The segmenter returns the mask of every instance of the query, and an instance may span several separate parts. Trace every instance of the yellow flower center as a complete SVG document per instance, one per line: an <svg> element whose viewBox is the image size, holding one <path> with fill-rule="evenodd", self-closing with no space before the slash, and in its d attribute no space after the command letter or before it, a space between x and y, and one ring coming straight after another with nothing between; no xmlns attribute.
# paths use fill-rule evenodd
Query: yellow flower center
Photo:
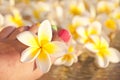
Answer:
<svg viewBox="0 0 120 80"><path fill-rule="evenodd" d="M114 20L110 19L109 19L105 21L105 26L110 29L113 30L117 29L116 28L116 24Z"/></svg>
<svg viewBox="0 0 120 80"><path fill-rule="evenodd" d="M70 61L72 57L72 55L68 54L64 55L64 57L62 59L62 61Z"/></svg>
<svg viewBox="0 0 120 80"><path fill-rule="evenodd" d="M98 12L103 13L110 13L111 11L110 7L107 6L107 4L102 5L99 9L98 7Z"/></svg>
<svg viewBox="0 0 120 80"><path fill-rule="evenodd" d="M116 14L115 15L114 17L117 19L120 19L120 12Z"/></svg>
<svg viewBox="0 0 120 80"><path fill-rule="evenodd" d="M81 12L80 8L76 5L72 5L71 4L70 9L71 14L76 15L80 15L81 13Z"/></svg>

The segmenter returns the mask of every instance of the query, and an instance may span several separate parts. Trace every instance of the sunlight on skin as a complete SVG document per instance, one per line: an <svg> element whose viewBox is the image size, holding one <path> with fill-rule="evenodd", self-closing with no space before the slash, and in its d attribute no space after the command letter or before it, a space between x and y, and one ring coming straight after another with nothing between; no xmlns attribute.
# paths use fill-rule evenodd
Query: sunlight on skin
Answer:
<svg viewBox="0 0 120 80"><path fill-rule="evenodd" d="M65 43L57 41L51 41L52 37L52 32L51 25L48 20L43 21L40 25L40 26L38 30L38 37L31 33L32 32L26 31L24 32L19 34L17 37L18 40L24 44L30 47L27 48L27 49L22 52L21 59L22 62L30 62L36 60L36 63L39 68L44 72L42 73L45 73L49 71L51 66L52 65L50 56L56 57L60 57L60 56L64 55L64 54L67 50L67 48L65 44Z"/></svg>

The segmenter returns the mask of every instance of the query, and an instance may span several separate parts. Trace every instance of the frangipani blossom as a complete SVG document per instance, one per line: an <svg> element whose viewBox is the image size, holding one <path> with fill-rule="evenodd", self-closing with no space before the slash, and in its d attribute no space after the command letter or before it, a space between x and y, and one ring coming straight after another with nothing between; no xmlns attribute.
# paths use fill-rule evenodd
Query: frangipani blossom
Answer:
<svg viewBox="0 0 120 80"><path fill-rule="evenodd" d="M76 29L81 26L82 28L82 26L86 26L86 25L90 24L90 19L87 17L83 17L75 16L72 21L72 25L71 23L68 27L72 35L75 40L78 38L78 33L77 35Z"/></svg>
<svg viewBox="0 0 120 80"><path fill-rule="evenodd" d="M71 46L69 46L68 51L65 55L57 59L56 60L54 63L56 65L60 65L71 66L72 64L77 62L78 60L77 61L77 56L74 52L74 48Z"/></svg>
<svg viewBox="0 0 120 80"><path fill-rule="evenodd" d="M40 2L36 3L31 3L30 9L31 7L32 13L33 15L31 16L35 16L34 17L38 22L40 18L45 17L45 15L49 10L50 12L50 4L43 2Z"/></svg>
<svg viewBox="0 0 120 80"><path fill-rule="evenodd" d="M113 9L117 8L116 7L115 4L117 4L111 1L100 1L99 3L98 1L97 8L97 12L100 13L104 13L108 14L113 11Z"/></svg>
<svg viewBox="0 0 120 80"><path fill-rule="evenodd" d="M97 20L99 20L100 21L102 25L102 29L104 33L108 36L110 36L115 32L116 32L117 29L119 29L119 25L118 27L119 23L117 23L116 19L112 18L112 16L109 16L105 14L102 14L97 16Z"/></svg>
<svg viewBox="0 0 120 80"><path fill-rule="evenodd" d="M94 53L95 53L96 59L99 66L103 68L107 67L109 64L109 62L116 63L118 63L120 60L120 52L114 48L110 47L109 46L108 40L107 42L103 37L93 36L91 36L91 37L93 41L93 43L87 43L85 46L86 48Z"/></svg>
<svg viewBox="0 0 120 80"><path fill-rule="evenodd" d="M36 60L36 63L39 68L45 73L48 72L51 66L51 60L50 56L55 57L59 57L65 54L67 50L67 48L65 44L65 43L57 41L51 41L52 37L52 32L51 25L48 20L46 20L42 22L39 27L38 32L38 36L36 36L32 33L28 31L26 31L17 35L17 39L24 44L28 46L30 46L22 52L21 59L20 58L21 62L30 62Z"/></svg>
<svg viewBox="0 0 120 80"><path fill-rule="evenodd" d="M8 16L7 14L5 18L6 24L6 26L9 26L10 25L19 27L24 25L24 23L21 15L19 11L20 10L14 9L12 11L13 15L8 14Z"/></svg>
<svg viewBox="0 0 120 80"><path fill-rule="evenodd" d="M86 13L86 7L84 1L74 2L75 1L71 2L70 7L70 13L74 15L81 15Z"/></svg>
<svg viewBox="0 0 120 80"><path fill-rule="evenodd" d="M100 35L101 33L101 27L102 27L100 23L97 21L96 21L92 23L88 26L86 27L79 27L77 28L77 32L80 37L78 39L79 42L83 44L86 44L87 42L91 42L91 40L90 36L93 35Z"/></svg>

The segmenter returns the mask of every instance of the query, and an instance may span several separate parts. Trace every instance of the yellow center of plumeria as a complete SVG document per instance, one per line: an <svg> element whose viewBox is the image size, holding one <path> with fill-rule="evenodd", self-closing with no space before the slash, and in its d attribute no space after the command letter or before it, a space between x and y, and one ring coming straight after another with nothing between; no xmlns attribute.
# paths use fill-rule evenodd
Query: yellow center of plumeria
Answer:
<svg viewBox="0 0 120 80"><path fill-rule="evenodd" d="M81 13L81 9L76 5L72 5L71 4L70 9L71 14L76 15L80 15Z"/></svg>
<svg viewBox="0 0 120 80"><path fill-rule="evenodd" d="M111 11L110 7L107 6L107 4L106 4L102 5L102 6L98 8L98 12L103 13L110 13Z"/></svg>
<svg viewBox="0 0 120 80"><path fill-rule="evenodd" d="M120 19L120 12L118 13L116 13L114 17L116 18L114 19Z"/></svg>
<svg viewBox="0 0 120 80"><path fill-rule="evenodd" d="M73 57L74 56L70 54L74 51L74 47L73 46L69 46L68 51L69 52L65 54L62 59L63 61L67 60L65 61L70 61Z"/></svg>
<svg viewBox="0 0 120 80"><path fill-rule="evenodd" d="M116 23L113 19L109 19L105 21L105 26L110 29L113 30L115 30L117 26L116 27Z"/></svg>
<svg viewBox="0 0 120 80"><path fill-rule="evenodd" d="M68 50L68 53L70 53L74 51L74 50L73 46L70 46Z"/></svg>
<svg viewBox="0 0 120 80"><path fill-rule="evenodd" d="M39 11L34 9L33 12L34 17L37 19L41 18L40 17L40 12Z"/></svg>
<svg viewBox="0 0 120 80"><path fill-rule="evenodd" d="M24 24L22 20L22 19L21 15L17 12L16 12L12 15L14 16L10 16L9 19L11 22L17 24L18 27L21 26L25 25Z"/></svg>
<svg viewBox="0 0 120 80"><path fill-rule="evenodd" d="M107 45L100 41L99 40L97 44L95 44L95 49L97 49L99 51L97 52L98 56L99 56L103 58L105 55L110 55L110 53L108 49L108 46Z"/></svg>
<svg viewBox="0 0 120 80"><path fill-rule="evenodd" d="M68 62L74 57L70 54L68 53L64 55L62 59L62 61L68 61Z"/></svg>
<svg viewBox="0 0 120 80"><path fill-rule="evenodd" d="M91 42L92 42L91 37L90 39L90 35L95 34L97 34L96 30L91 30L91 32L89 32L86 30L85 29L85 34L83 34L87 37L83 39L84 43Z"/></svg>
<svg viewBox="0 0 120 80"><path fill-rule="evenodd" d="M75 39L77 39L79 37L76 31L76 28L81 25L79 24L81 23L77 22L76 23L68 25L68 27L70 31L74 38Z"/></svg>

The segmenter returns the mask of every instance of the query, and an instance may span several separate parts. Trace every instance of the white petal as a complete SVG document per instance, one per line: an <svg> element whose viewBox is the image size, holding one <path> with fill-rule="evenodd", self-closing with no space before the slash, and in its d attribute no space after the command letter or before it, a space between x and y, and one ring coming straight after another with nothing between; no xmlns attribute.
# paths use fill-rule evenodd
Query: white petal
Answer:
<svg viewBox="0 0 120 80"><path fill-rule="evenodd" d="M56 65L61 65L65 63L66 62L61 59L64 57L59 57L61 58L57 58L54 63Z"/></svg>
<svg viewBox="0 0 120 80"><path fill-rule="evenodd" d="M49 71L52 64L51 65L51 60L49 55L47 53L43 52L41 52L38 56L36 60L36 65L37 63L38 68L40 68L40 70L44 73L48 72Z"/></svg>
<svg viewBox="0 0 120 80"><path fill-rule="evenodd" d="M38 39L40 43L42 40L47 41L51 41L52 37L52 31L50 22L47 20L46 20L42 22L39 27L38 32Z"/></svg>
<svg viewBox="0 0 120 80"><path fill-rule="evenodd" d="M98 52L98 50L97 50L95 45L92 43L87 43L85 46L86 48L94 53Z"/></svg>
<svg viewBox="0 0 120 80"><path fill-rule="evenodd" d="M54 53L51 54L51 56L58 57L60 57L64 55L64 53L65 55L67 51L67 47L65 43L57 41L52 41L54 42L50 42L52 43L56 46L55 47Z"/></svg>
<svg viewBox="0 0 120 80"><path fill-rule="evenodd" d="M106 68L109 64L109 59L108 61L107 57L103 56L105 57L101 57L97 55L96 59L99 67L104 68Z"/></svg>
<svg viewBox="0 0 120 80"><path fill-rule="evenodd" d="M66 60L64 64L66 66L71 66L73 64L74 60L72 57L70 60Z"/></svg>
<svg viewBox="0 0 120 80"><path fill-rule="evenodd" d="M24 31L26 32L23 32L17 35L17 39L24 44L28 46L34 47L38 47L39 45L38 41L35 35L28 31Z"/></svg>
<svg viewBox="0 0 120 80"><path fill-rule="evenodd" d="M90 24L89 18L87 17L83 17L75 16L72 21L73 24L80 23L80 26L85 26L89 24Z"/></svg>
<svg viewBox="0 0 120 80"><path fill-rule="evenodd" d="M109 48L110 52L110 55L108 57L110 62L114 63L118 63L120 60L120 52L117 50L113 48Z"/></svg>
<svg viewBox="0 0 120 80"><path fill-rule="evenodd" d="M76 30L80 37L85 38L87 38L86 33L85 27L81 27L83 26L79 27L76 29Z"/></svg>
<svg viewBox="0 0 120 80"><path fill-rule="evenodd" d="M91 37L90 35L91 40L93 41L95 45L99 45L100 43L100 37L96 35L92 35Z"/></svg>
<svg viewBox="0 0 120 80"><path fill-rule="evenodd" d="M30 62L34 60L35 60L35 58L39 55L40 51L40 50L41 49L37 48L30 47L26 49L22 52L21 56L21 60L20 58L21 62Z"/></svg>
<svg viewBox="0 0 120 80"><path fill-rule="evenodd" d="M73 54L74 63L76 63L78 60L78 56L75 54Z"/></svg>
<svg viewBox="0 0 120 80"><path fill-rule="evenodd" d="M109 43L104 37L95 35L94 36L90 36L90 37L95 44L99 46L99 45L103 45L107 47L109 47Z"/></svg>
<svg viewBox="0 0 120 80"><path fill-rule="evenodd" d="M97 35L101 34L101 30L102 26L100 22L96 21L95 21L89 26L88 31L91 32L93 33L91 34L97 34Z"/></svg>

